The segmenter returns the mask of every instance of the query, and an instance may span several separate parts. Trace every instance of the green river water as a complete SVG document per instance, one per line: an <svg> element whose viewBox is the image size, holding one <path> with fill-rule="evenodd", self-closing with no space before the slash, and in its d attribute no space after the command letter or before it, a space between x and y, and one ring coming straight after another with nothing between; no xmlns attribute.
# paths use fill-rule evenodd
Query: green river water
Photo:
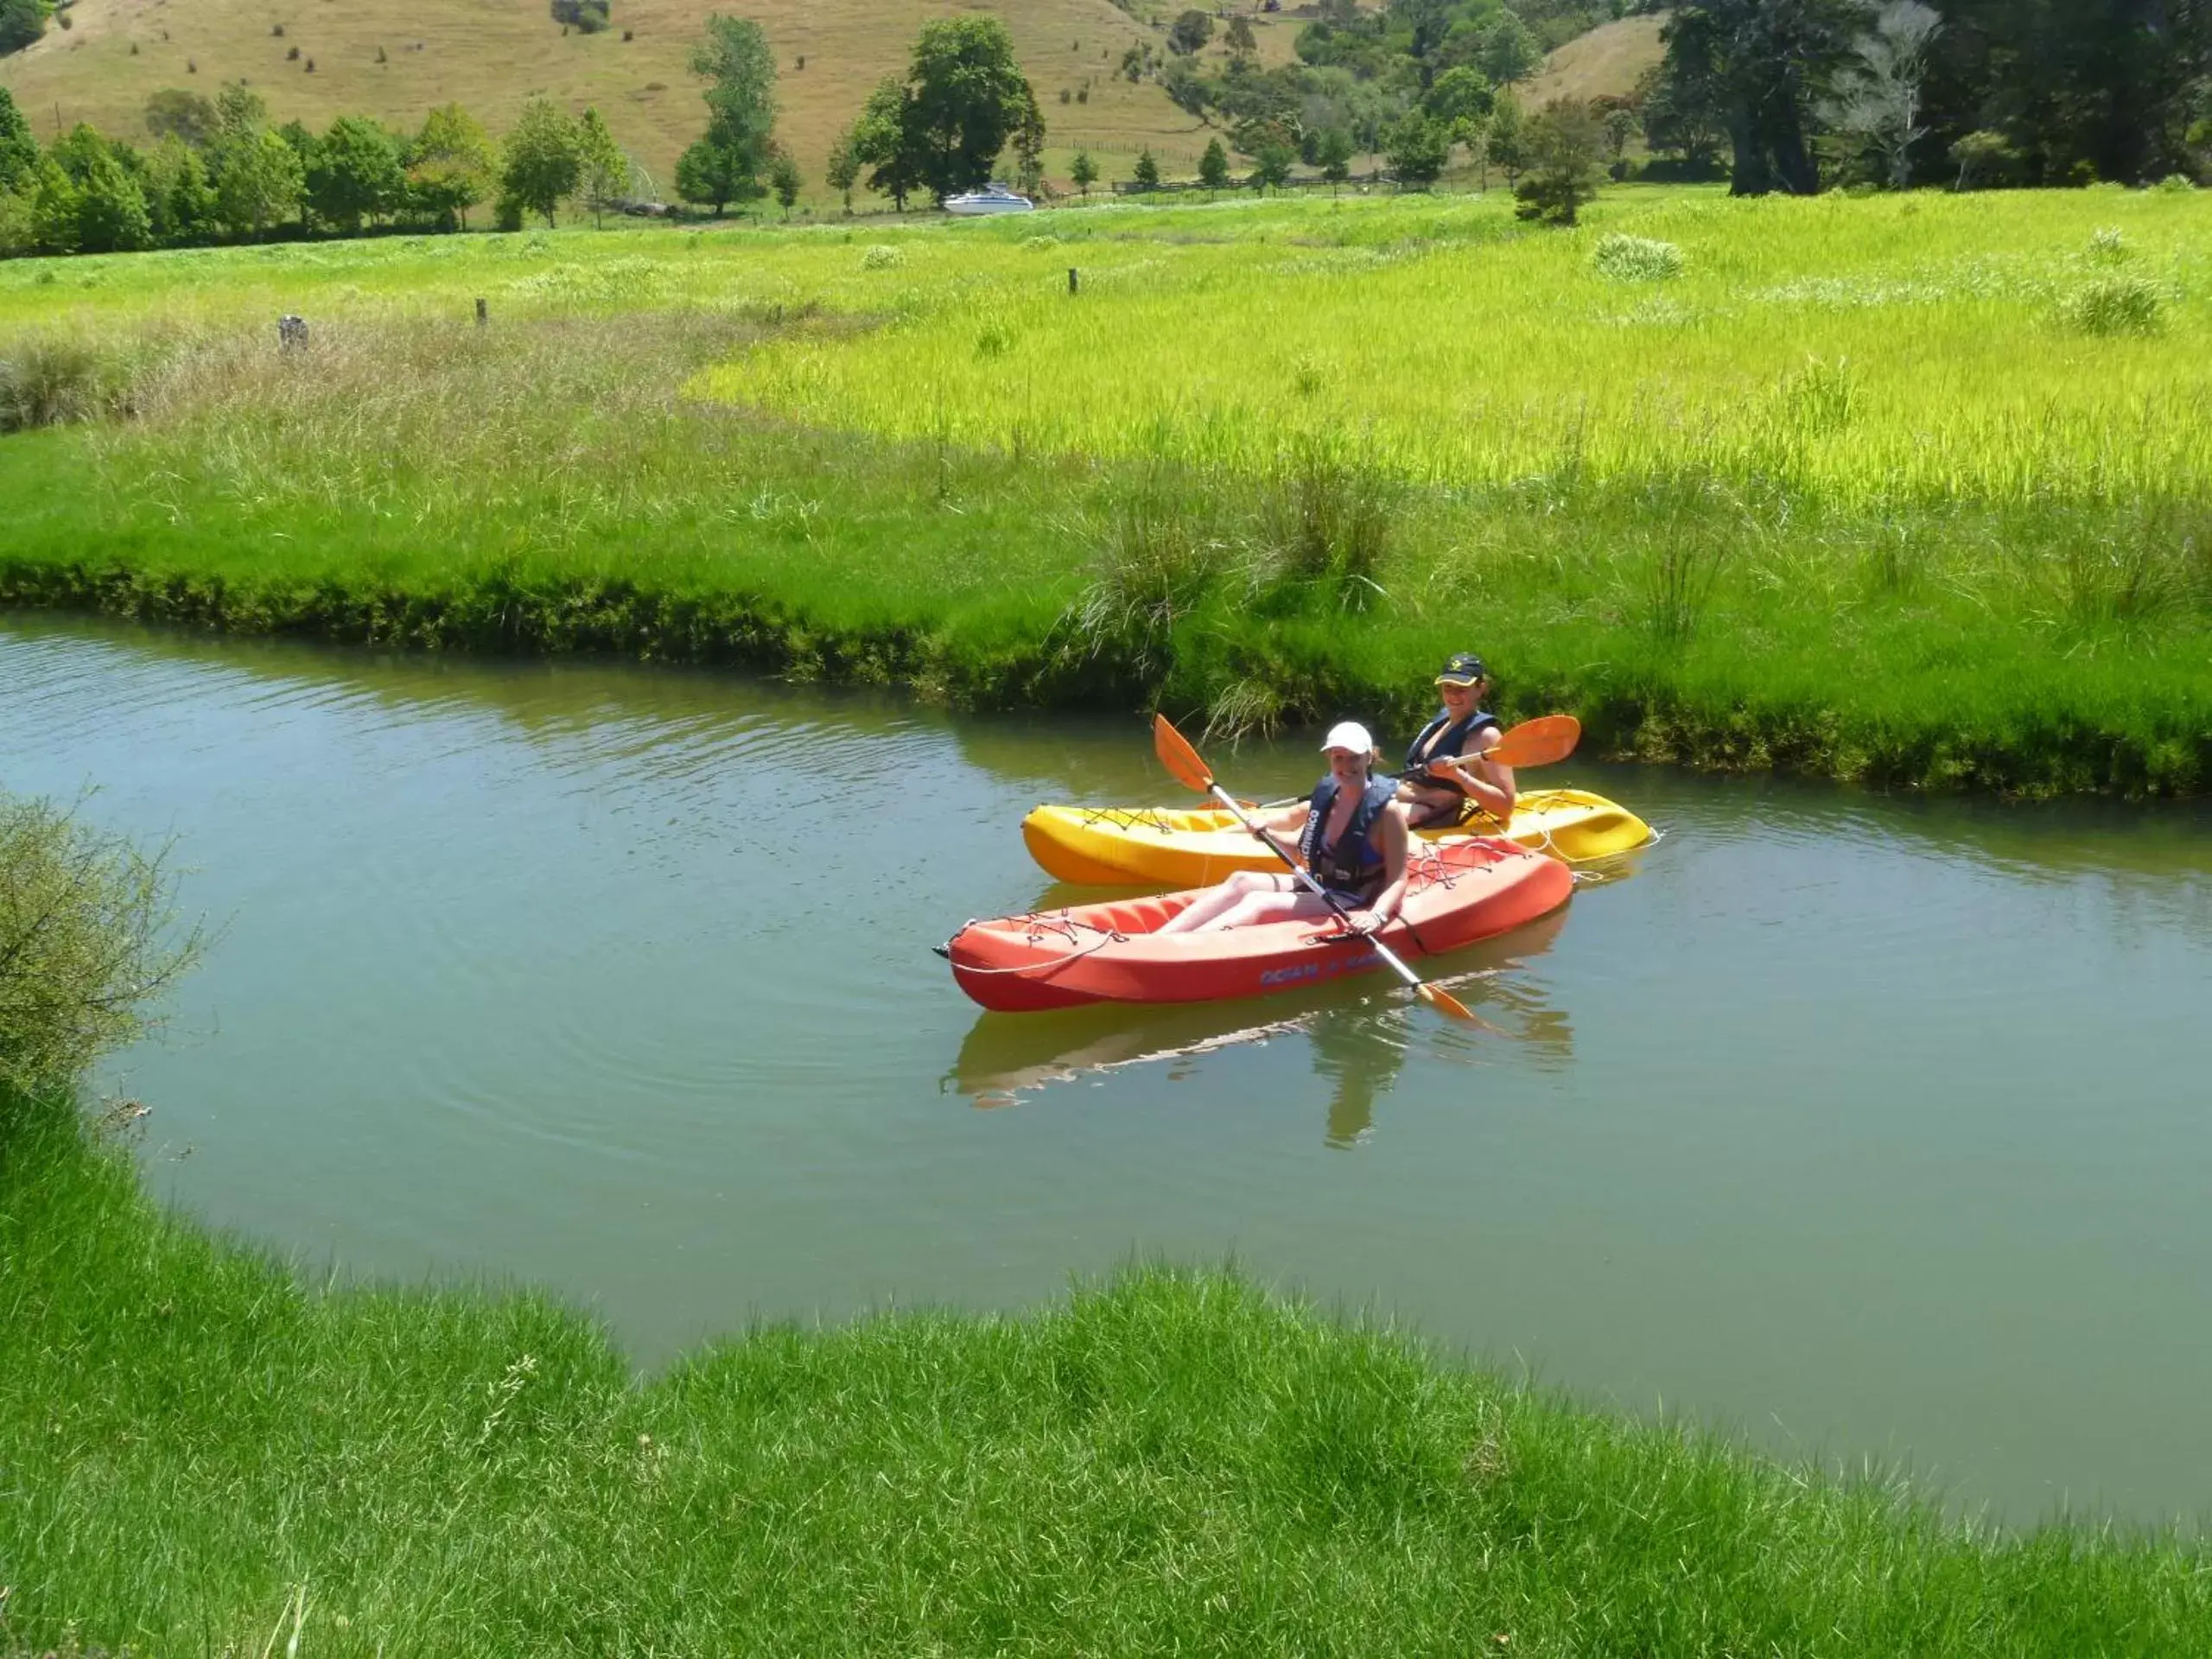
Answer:
<svg viewBox="0 0 2212 1659"><path fill-rule="evenodd" d="M758 1319L834 1319L892 1303L1014 1308L1136 1257L1224 1263L1337 1306L1399 1315L1433 1338L1611 1407L1682 1412L1785 1455L1910 1466L1949 1502L2025 1522L2066 1507L2144 1522L2212 1514L2212 810L1885 798L1827 786L1570 764L1544 777L1609 792L1662 828L1662 840L1586 884L1556 919L1450 961L1455 991L1498 1030L1465 1034L1375 980L1293 1001L1021 1017L980 1014L928 949L966 919L1069 900L1027 861L1015 825L1038 800L1177 801L1136 718L955 717L891 696L601 664L452 661L173 636L21 616L0 621L0 788L86 800L88 820L175 843L188 906L221 926L164 1039L124 1056L101 1081L154 1107L141 1153L153 1189L207 1221L357 1275L531 1281L596 1312L644 1365ZM1229 781L1255 793L1302 789L1319 770L1304 738L1213 756Z"/></svg>

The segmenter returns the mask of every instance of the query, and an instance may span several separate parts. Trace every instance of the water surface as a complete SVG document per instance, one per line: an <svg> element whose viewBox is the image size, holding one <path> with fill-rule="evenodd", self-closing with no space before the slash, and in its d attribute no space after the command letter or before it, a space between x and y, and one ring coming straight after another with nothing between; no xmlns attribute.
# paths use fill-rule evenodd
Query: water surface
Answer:
<svg viewBox="0 0 2212 1659"><path fill-rule="evenodd" d="M1068 899L1027 862L1014 825L1037 800L1174 801L1135 719L956 718L895 697L617 666L391 657L19 618L0 622L0 787L73 798L100 824L175 839L189 903L223 928L164 1042L127 1055L105 1080L155 1107L143 1154L155 1188L207 1220L359 1274L528 1279L596 1311L644 1363L757 1318L835 1319L893 1303L1017 1307L1136 1255L1239 1264L1263 1281L1404 1317L1436 1338L1611 1404L1683 1411L1787 1453L1909 1463L1955 1501L2027 1522L2066 1504L2147 1521L2212 1510L2212 1109L2203 1026L2212 1006L2212 813L1884 798L1826 786L1570 765L1550 776L1613 793L1667 831L1538 928L1452 960L1455 991L1497 1029L1467 1035L1376 982L1284 1000L1193 1009L982 1016L927 949L965 919ZM1302 790L1318 769L1306 743L1213 757L1240 789Z"/></svg>

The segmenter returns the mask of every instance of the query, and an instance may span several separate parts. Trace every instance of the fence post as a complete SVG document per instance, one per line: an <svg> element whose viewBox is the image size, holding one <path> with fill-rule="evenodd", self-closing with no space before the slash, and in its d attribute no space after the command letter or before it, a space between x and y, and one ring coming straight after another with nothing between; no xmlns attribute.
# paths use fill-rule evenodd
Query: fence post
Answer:
<svg viewBox="0 0 2212 1659"><path fill-rule="evenodd" d="M1071 266L1068 270L1068 290L1071 296L1078 293L1078 269Z"/></svg>
<svg viewBox="0 0 2212 1659"><path fill-rule="evenodd" d="M279 316L278 326L280 348L288 349L304 347L308 340L308 325L302 318L296 315L288 314Z"/></svg>
<svg viewBox="0 0 2212 1659"><path fill-rule="evenodd" d="M486 326L488 321L488 311L486 299L479 296L474 302L475 322L480 327Z"/></svg>

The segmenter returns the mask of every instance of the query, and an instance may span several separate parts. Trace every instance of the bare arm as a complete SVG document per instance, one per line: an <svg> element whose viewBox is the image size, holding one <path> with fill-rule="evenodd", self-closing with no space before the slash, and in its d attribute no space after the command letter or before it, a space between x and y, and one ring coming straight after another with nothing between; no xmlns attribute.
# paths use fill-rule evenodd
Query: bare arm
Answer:
<svg viewBox="0 0 2212 1659"><path fill-rule="evenodd" d="M1518 797L1512 768L1481 759L1463 758L1443 763L1440 769L1448 773L1484 809L1502 824L1510 822ZM1479 752L1492 749L1503 741L1501 731L1493 726L1482 731L1476 744Z"/></svg>
<svg viewBox="0 0 2212 1659"><path fill-rule="evenodd" d="M1384 861L1386 885L1367 908L1373 918L1373 928L1381 928L1397 918L1402 905L1407 884L1408 839L1407 810L1395 803L1385 809L1376 827L1376 840Z"/></svg>

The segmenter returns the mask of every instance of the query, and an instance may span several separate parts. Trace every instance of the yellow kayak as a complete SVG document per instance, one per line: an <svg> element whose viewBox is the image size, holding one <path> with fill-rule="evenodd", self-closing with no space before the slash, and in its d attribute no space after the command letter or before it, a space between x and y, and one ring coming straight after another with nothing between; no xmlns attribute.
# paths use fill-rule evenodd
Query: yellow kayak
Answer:
<svg viewBox="0 0 2212 1659"><path fill-rule="evenodd" d="M1280 861L1222 809L1124 809L1039 805L1023 820L1022 831L1032 856L1047 873L1062 881L1090 885L1193 887L1210 885L1238 870L1275 870ZM1630 850L1652 838L1645 822L1603 796L1571 788L1522 791L1505 836L1516 842L1573 863ZM1424 838L1501 833L1494 820L1480 814L1462 824L1418 831Z"/></svg>

